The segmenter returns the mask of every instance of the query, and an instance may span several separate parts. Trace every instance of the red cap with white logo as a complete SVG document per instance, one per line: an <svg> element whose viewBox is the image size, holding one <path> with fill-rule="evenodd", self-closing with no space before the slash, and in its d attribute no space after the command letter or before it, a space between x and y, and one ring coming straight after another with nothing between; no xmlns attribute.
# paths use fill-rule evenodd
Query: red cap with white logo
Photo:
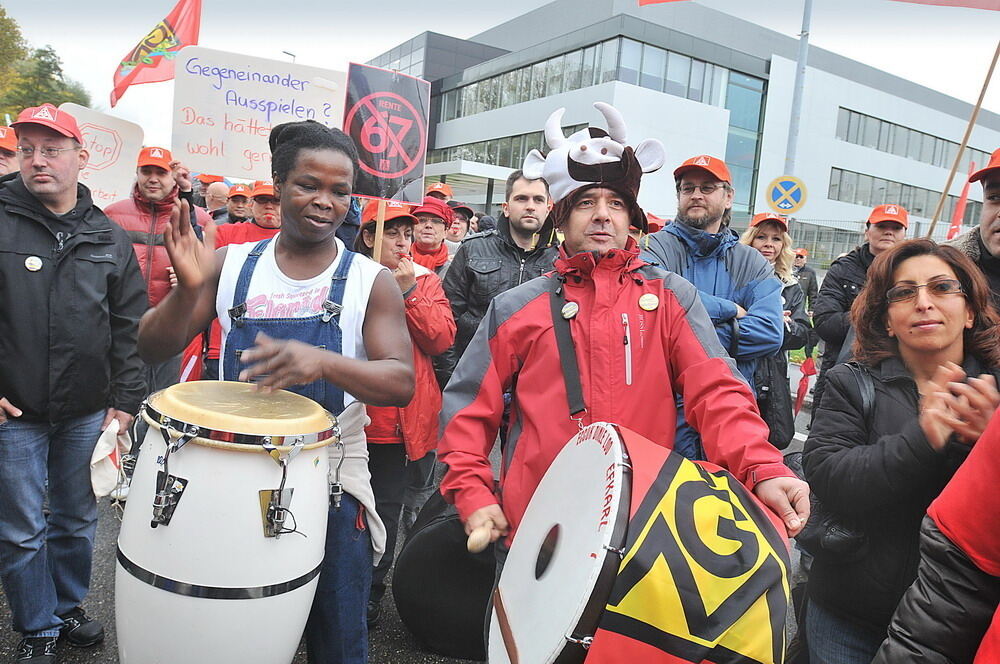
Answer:
<svg viewBox="0 0 1000 664"><path fill-rule="evenodd" d="M157 147L146 147L140 151L137 163L137 169L146 166L154 166L162 168L170 172L172 157L170 151L165 148Z"/></svg>
<svg viewBox="0 0 1000 664"><path fill-rule="evenodd" d="M82 144L83 138L76 121L74 117L50 104L46 103L40 106L27 108L21 111L16 122L10 124L16 131L19 126L29 124L36 124L49 128L66 137L73 138Z"/></svg>
<svg viewBox="0 0 1000 664"><path fill-rule="evenodd" d="M896 222L902 225L904 229L908 227L908 213L906 209L897 204L882 204L873 209L867 220L869 224L874 224L886 221Z"/></svg>
<svg viewBox="0 0 1000 664"><path fill-rule="evenodd" d="M675 180L680 180L685 173L694 170L704 170L720 181L732 184L732 177L727 166L723 160L707 155L698 155L687 160L680 165L674 172Z"/></svg>

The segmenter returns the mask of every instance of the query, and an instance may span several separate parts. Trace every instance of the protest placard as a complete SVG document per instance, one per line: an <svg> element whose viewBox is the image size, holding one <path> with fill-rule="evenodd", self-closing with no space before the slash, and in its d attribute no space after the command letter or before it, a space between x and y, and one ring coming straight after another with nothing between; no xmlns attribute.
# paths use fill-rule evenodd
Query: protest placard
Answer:
<svg viewBox="0 0 1000 664"><path fill-rule="evenodd" d="M335 128L341 128L347 75L342 72L193 46L189 46L180 51L176 61L173 118L173 154L194 171L244 179L271 179L271 170L268 137L272 127L280 123L310 119Z"/></svg>
<svg viewBox="0 0 1000 664"><path fill-rule="evenodd" d="M426 156L430 85L427 81L396 72L351 62L348 72L348 93L343 127L358 149L360 170L354 192L358 195L414 203L422 202L424 169Z"/></svg>
<svg viewBox="0 0 1000 664"><path fill-rule="evenodd" d="M129 197L135 179L136 161L143 144L144 133L140 125L73 103L60 104L59 109L70 114L76 119L84 141L84 146L89 154L87 165L80 173L80 181L90 189L94 203L99 207L103 207L115 201Z"/></svg>

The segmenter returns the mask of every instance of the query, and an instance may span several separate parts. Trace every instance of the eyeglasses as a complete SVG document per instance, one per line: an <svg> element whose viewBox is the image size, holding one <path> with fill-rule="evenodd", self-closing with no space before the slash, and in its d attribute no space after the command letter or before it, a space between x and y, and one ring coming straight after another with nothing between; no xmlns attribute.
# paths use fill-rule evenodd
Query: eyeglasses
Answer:
<svg viewBox="0 0 1000 664"><path fill-rule="evenodd" d="M58 148L52 147L42 147L37 150L47 159L55 159L59 157L63 151L74 151L82 149L81 147ZM30 159L34 155L36 148L18 146L17 150L23 158Z"/></svg>
<svg viewBox="0 0 1000 664"><path fill-rule="evenodd" d="M698 186L692 185L686 185L679 187L678 191L685 196L691 196L697 189L702 194L706 196L710 195L720 188L725 187L725 183L717 183L713 184L706 184Z"/></svg>
<svg viewBox="0 0 1000 664"><path fill-rule="evenodd" d="M277 205L279 201L277 198L266 196L258 196L253 198L253 202L262 205Z"/></svg>
<svg viewBox="0 0 1000 664"><path fill-rule="evenodd" d="M911 284L899 285L889 289L886 293L887 302L894 303L908 301L916 298L920 289L927 287L928 293L935 297L942 297L946 295L959 294L964 294L961 282L955 279L937 279L921 285Z"/></svg>

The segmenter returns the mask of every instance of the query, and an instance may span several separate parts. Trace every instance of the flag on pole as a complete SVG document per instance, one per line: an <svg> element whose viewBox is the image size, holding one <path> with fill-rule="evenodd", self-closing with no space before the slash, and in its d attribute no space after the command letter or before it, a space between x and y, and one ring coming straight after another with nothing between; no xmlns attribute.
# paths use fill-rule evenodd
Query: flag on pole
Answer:
<svg viewBox="0 0 1000 664"><path fill-rule="evenodd" d="M1000 11L1000 0L894 0L898 2L908 2L918 4L959 7ZM640 0L640 4L643 4L642 0Z"/></svg>
<svg viewBox="0 0 1000 664"><path fill-rule="evenodd" d="M672 2L685 1L683 0L638 0L639 6Z"/></svg>
<svg viewBox="0 0 1000 664"><path fill-rule="evenodd" d="M951 240L961 233L962 223L967 205L970 182L967 178L962 190L961 194L956 204L950 227L949 228L946 239ZM970 178L975 171L975 163L970 161L969 176Z"/></svg>
<svg viewBox="0 0 1000 664"><path fill-rule="evenodd" d="M166 81L174 78L174 58L179 50L185 46L198 44L201 12L201 0L179 0L169 15L160 22L123 58L114 75L114 86L110 98L110 103L113 108L130 85Z"/></svg>

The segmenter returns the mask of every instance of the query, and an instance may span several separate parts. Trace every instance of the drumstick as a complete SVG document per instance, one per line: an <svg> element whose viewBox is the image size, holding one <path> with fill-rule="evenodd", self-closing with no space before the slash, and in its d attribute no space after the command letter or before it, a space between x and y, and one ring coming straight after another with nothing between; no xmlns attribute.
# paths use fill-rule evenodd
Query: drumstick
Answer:
<svg viewBox="0 0 1000 664"><path fill-rule="evenodd" d="M478 553L482 551L489 545L490 541L491 531L494 525L492 519L488 519L486 523L474 529L469 535L467 543L467 548L470 553Z"/></svg>

